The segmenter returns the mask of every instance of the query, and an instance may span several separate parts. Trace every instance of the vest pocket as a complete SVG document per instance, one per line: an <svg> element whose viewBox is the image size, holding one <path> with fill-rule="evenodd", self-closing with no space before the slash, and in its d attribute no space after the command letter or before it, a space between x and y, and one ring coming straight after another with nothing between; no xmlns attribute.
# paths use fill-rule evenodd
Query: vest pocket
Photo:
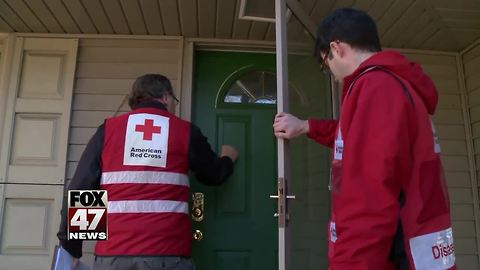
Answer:
<svg viewBox="0 0 480 270"><path fill-rule="evenodd" d="M419 175L419 189L422 202L420 214L417 221L421 224L433 218L443 214L448 213L449 207L448 195L446 185L443 169L440 158L437 156L434 160L426 161L421 164Z"/></svg>
<svg viewBox="0 0 480 270"><path fill-rule="evenodd" d="M342 160L333 160L331 166L331 170L330 183L329 188L331 192L340 193L342 181Z"/></svg>

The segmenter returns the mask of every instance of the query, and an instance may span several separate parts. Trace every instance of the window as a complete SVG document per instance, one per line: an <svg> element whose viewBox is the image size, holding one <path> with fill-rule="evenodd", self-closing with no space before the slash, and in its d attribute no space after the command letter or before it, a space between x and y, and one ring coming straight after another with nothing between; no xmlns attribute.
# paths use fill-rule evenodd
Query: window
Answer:
<svg viewBox="0 0 480 270"><path fill-rule="evenodd" d="M276 104L277 100L276 91L276 77L274 72L258 70L246 73L234 81L226 92L224 99L224 103L252 104L252 103L259 104Z"/></svg>

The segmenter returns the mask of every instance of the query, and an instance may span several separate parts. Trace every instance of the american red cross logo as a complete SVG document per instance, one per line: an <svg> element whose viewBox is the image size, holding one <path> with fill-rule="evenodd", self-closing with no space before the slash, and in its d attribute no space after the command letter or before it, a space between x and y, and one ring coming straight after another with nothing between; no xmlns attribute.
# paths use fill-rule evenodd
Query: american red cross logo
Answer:
<svg viewBox="0 0 480 270"><path fill-rule="evenodd" d="M151 142L153 134L156 133L160 134L161 132L161 127L159 126L154 126L154 122L153 119L145 119L144 125L136 125L135 130L137 132L143 132L143 140L150 140Z"/></svg>

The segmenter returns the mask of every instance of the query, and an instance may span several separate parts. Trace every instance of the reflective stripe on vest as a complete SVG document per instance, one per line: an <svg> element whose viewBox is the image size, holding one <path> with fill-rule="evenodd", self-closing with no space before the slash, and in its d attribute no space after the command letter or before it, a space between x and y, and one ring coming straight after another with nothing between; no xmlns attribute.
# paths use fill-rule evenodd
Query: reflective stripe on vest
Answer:
<svg viewBox="0 0 480 270"><path fill-rule="evenodd" d="M110 201L108 204L108 214L121 213L181 213L188 214L188 202L175 201L169 200L127 200L123 201Z"/></svg>
<svg viewBox="0 0 480 270"><path fill-rule="evenodd" d="M189 180L187 175L179 173L158 171L120 171L116 172L106 172L102 173L101 184L104 185L129 184L168 184L189 187ZM188 214L188 203L183 201L165 200L120 200L116 201L110 201L108 205L108 213L166 213L170 212L175 213L183 213Z"/></svg>
<svg viewBox="0 0 480 270"><path fill-rule="evenodd" d="M187 175L179 173L158 171L119 171L115 172L106 172L102 173L101 183L102 185L113 184L128 184L126 183L135 184L168 184L185 186L189 187L189 180Z"/></svg>

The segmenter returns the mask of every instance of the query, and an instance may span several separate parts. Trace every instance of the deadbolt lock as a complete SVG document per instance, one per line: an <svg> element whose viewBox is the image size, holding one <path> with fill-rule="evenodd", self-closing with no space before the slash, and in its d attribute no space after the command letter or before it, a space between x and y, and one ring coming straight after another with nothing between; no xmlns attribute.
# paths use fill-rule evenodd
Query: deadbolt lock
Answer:
<svg viewBox="0 0 480 270"><path fill-rule="evenodd" d="M192 198L193 202L192 207L191 216L194 221L199 222L203 221L204 217L204 194L200 192L196 192L192 194Z"/></svg>
<svg viewBox="0 0 480 270"><path fill-rule="evenodd" d="M192 215L194 218L198 218L197 219L202 217L203 215L203 211L199 208L193 208L192 211Z"/></svg>

